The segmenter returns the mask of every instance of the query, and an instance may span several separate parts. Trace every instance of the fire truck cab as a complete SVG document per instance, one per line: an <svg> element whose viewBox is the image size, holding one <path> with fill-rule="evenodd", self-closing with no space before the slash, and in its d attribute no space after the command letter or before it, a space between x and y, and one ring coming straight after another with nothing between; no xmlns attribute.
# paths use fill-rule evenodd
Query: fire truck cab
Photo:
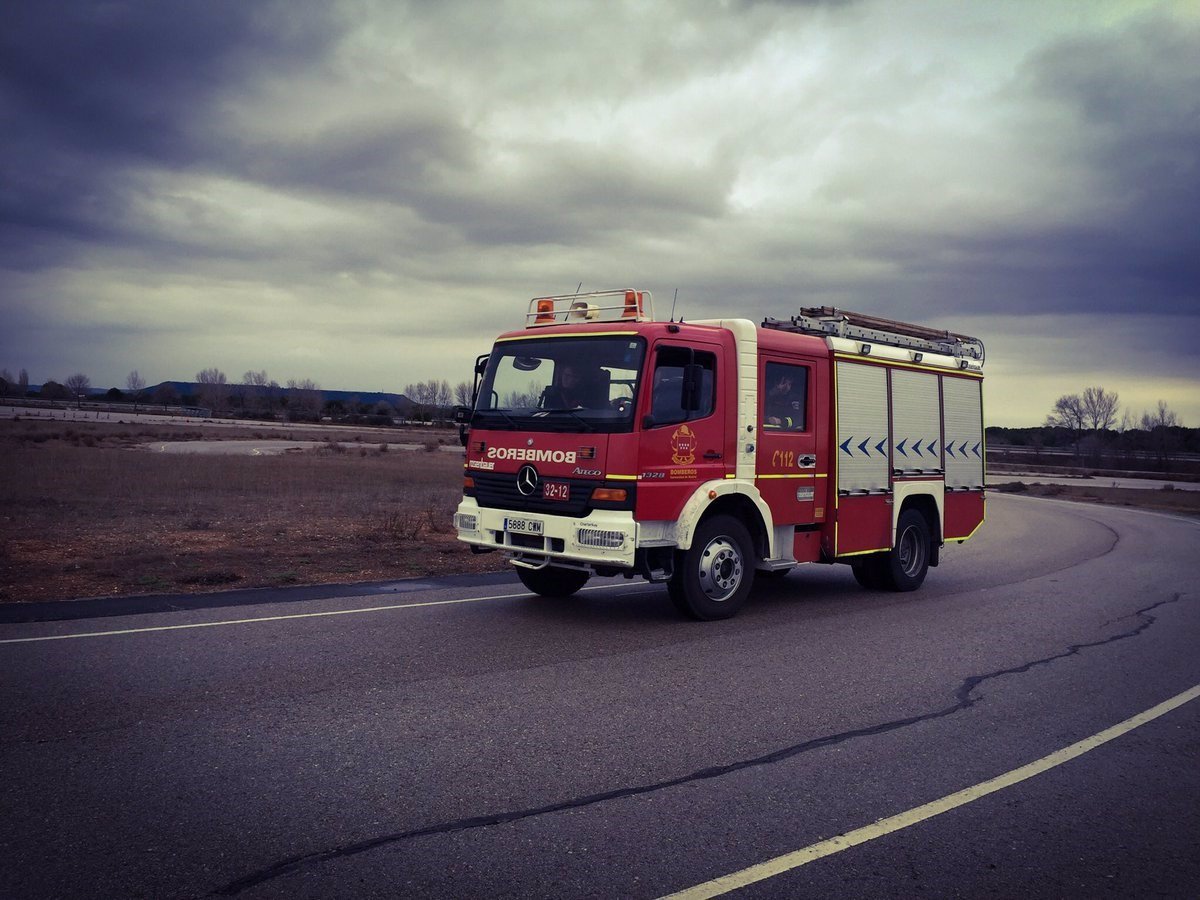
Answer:
<svg viewBox="0 0 1200 900"><path fill-rule="evenodd" d="M464 411L467 433L463 499L453 519L459 538L477 551L505 553L530 591L547 596L568 596L581 588L592 574L639 576L665 586L682 613L701 619L724 619L738 612L757 575L776 575L804 563L849 563L861 586L903 592L919 587L944 545L968 540L985 520L982 408L983 342L968 336L826 308L804 309L790 319L655 321L649 291L621 290L536 298L530 302L525 328L501 335L480 367L474 408Z"/></svg>

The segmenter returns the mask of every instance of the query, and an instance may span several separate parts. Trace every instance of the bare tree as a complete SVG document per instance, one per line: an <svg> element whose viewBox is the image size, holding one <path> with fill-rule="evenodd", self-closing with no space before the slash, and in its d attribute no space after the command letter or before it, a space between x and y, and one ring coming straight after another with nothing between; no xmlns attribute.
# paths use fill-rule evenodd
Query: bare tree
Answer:
<svg viewBox="0 0 1200 900"><path fill-rule="evenodd" d="M262 415L273 414L280 387L278 383L269 377L266 370L259 371L247 371L243 376L242 382L246 387L247 403L253 408L255 412Z"/></svg>
<svg viewBox="0 0 1200 900"><path fill-rule="evenodd" d="M1046 422L1047 426L1065 428L1077 433L1083 430L1086 415L1084 410L1082 398L1077 394L1060 396L1048 416Z"/></svg>
<svg viewBox="0 0 1200 900"><path fill-rule="evenodd" d="M1178 415L1168 407L1165 401L1160 399L1155 410L1150 412L1144 412L1141 418L1141 428L1150 433L1150 444L1157 456L1160 467L1166 470L1171 455L1178 447L1178 435L1176 431L1181 425Z"/></svg>
<svg viewBox="0 0 1200 900"><path fill-rule="evenodd" d="M447 420L453 398L452 390L450 384L447 380L442 380L436 383L435 402L438 417L444 424Z"/></svg>
<svg viewBox="0 0 1200 900"><path fill-rule="evenodd" d="M1112 428L1116 422L1119 395L1115 392L1110 393L1100 386L1086 388L1082 397L1082 405L1085 423L1090 430L1101 431Z"/></svg>
<svg viewBox="0 0 1200 900"><path fill-rule="evenodd" d="M1144 430L1152 431L1158 428L1168 428L1177 427L1181 424L1177 413L1170 409L1165 401L1160 399L1154 412L1144 412L1141 418L1141 426Z"/></svg>
<svg viewBox="0 0 1200 900"><path fill-rule="evenodd" d="M207 406L214 415L223 410L227 397L227 376L215 366L201 371L196 374L196 380L199 385L200 398L202 405Z"/></svg>
<svg viewBox="0 0 1200 900"><path fill-rule="evenodd" d="M28 394L29 386L29 376L26 369L22 368L18 376L18 387L20 396L25 396Z"/></svg>
<svg viewBox="0 0 1200 900"><path fill-rule="evenodd" d="M140 375L139 371L135 369L128 374L126 381L127 389L134 401L135 411L146 387L145 379Z"/></svg>
<svg viewBox="0 0 1200 900"><path fill-rule="evenodd" d="M503 399L503 406L507 408L513 408L536 407L542 394L542 388L535 380L531 380L525 391L510 391Z"/></svg>
<svg viewBox="0 0 1200 900"><path fill-rule="evenodd" d="M0 396L6 396L12 393L16 390L14 377L10 371L3 368L0 372Z"/></svg>
<svg viewBox="0 0 1200 900"><path fill-rule="evenodd" d="M470 382L463 381L456 384L454 390L454 400L456 405L469 406L471 403L473 388Z"/></svg>
<svg viewBox="0 0 1200 900"><path fill-rule="evenodd" d="M289 417L296 418L319 419L323 398L319 384L311 379L290 379L287 383L289 394Z"/></svg>
<svg viewBox="0 0 1200 900"><path fill-rule="evenodd" d="M90 378L86 375L82 373L74 373L66 378L64 382L64 386L69 391L71 398L76 400L78 405L89 391L91 386Z"/></svg>
<svg viewBox="0 0 1200 900"><path fill-rule="evenodd" d="M437 401L439 386L435 379L405 386L404 393L413 404L411 418L417 421L429 421Z"/></svg>
<svg viewBox="0 0 1200 900"><path fill-rule="evenodd" d="M1048 426L1068 429L1072 434L1076 453L1078 457L1086 416L1082 398L1077 394L1060 396L1048 416L1046 422Z"/></svg>

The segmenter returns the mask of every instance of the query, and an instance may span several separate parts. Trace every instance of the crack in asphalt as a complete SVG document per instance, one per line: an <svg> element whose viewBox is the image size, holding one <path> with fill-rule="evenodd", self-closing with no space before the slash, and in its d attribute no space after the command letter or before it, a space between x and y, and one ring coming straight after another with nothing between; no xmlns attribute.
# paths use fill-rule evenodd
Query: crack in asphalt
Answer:
<svg viewBox="0 0 1200 900"><path fill-rule="evenodd" d="M393 844L418 838L506 824L544 815L591 806L610 801L643 795L696 782L714 779L753 767L774 764L809 752L866 737L881 735L922 723L952 716L981 702L982 697L972 695L984 682L1005 676L1026 673L1036 668L1078 655L1084 651L1136 637L1151 627L1158 619L1149 612L1160 607L1182 601L1184 595L1176 593L1169 599L1157 601L1124 617L1141 619L1135 627L1100 640L1070 645L1061 652L1019 665L965 678L955 692L955 701L942 709L812 739L752 758L701 769L685 775L648 784L611 790L569 799L538 807L483 815L434 824L422 828L388 834L334 848L289 857L228 883L207 896L233 896L266 882L310 866L359 854Z"/></svg>

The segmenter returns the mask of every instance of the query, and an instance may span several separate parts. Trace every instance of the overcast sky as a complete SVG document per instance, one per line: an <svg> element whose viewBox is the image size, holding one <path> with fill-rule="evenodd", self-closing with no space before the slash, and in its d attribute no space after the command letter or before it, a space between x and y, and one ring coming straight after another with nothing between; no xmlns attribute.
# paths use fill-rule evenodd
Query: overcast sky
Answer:
<svg viewBox="0 0 1200 900"><path fill-rule="evenodd" d="M1057 397L1099 383L1139 415L1162 397L1193 427L1200 422L1200 3L1190 2L765 2L249 2L30 2L9 0L0 34L0 368L27 369L33 384L83 371L95 386L123 386L131 368L152 384L217 366L234 381L263 368L276 380L311 378L327 389L395 391L430 376L460 382L497 332L522 325L529 297L583 289L648 288L663 319L677 288L682 316L785 317L803 306L830 305L962 331L985 340L988 424L1039 425Z"/></svg>

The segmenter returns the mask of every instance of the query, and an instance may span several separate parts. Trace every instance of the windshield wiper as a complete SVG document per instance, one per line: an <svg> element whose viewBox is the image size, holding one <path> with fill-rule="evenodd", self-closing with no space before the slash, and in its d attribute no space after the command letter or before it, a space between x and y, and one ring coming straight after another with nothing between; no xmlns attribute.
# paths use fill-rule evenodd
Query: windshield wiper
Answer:
<svg viewBox="0 0 1200 900"><path fill-rule="evenodd" d="M511 416L502 410L499 409L477 410L476 415L482 414L487 415L494 415L502 417L507 425L511 428L515 430L519 427L519 423Z"/></svg>
<svg viewBox="0 0 1200 900"><path fill-rule="evenodd" d="M569 415L573 418L587 431L597 431L596 426L579 415L574 409L562 408L543 409L542 413L557 414L565 414Z"/></svg>

